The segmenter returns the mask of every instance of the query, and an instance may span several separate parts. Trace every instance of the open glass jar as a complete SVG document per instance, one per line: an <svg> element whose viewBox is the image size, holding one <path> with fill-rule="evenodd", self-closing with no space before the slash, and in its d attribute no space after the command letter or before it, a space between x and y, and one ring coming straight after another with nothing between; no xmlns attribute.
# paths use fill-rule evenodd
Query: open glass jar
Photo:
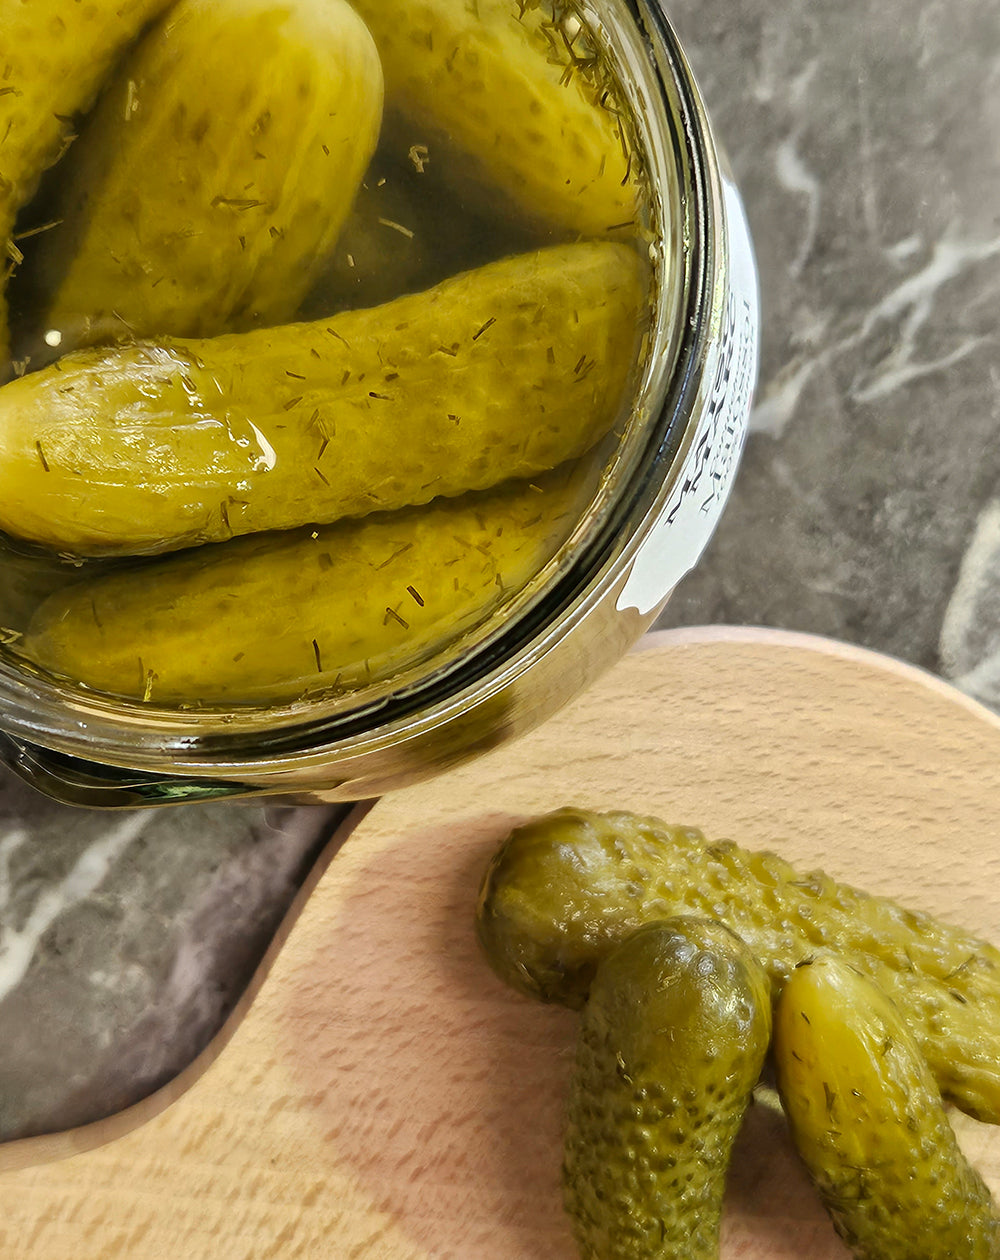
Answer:
<svg viewBox="0 0 1000 1260"><path fill-rule="evenodd" d="M519 24L561 91L579 80L589 105L611 117L624 174L615 184L637 188L633 218L606 226L604 249L628 249L649 284L626 385L599 437L549 472L544 464L396 505L378 502L374 516L333 525L305 516L296 531L266 529L229 542L242 489L223 501L218 521L228 533L179 540L170 556L81 557L47 539L57 579L20 621L5 609L0 676L0 751L9 766L45 792L70 803L110 807L271 796L307 802L363 800L426 777L539 724L618 659L651 623L682 576L697 562L724 506L742 447L757 370L758 294L751 245L740 198L719 156L697 87L669 23L655 0L598 0L577 4L504 0L437 0L431 5L381 6L434 14L453 6L461 28L443 62L439 37L431 70L473 73L472 84L490 87L482 62L498 37L476 24ZM469 246L499 305L509 298L523 314L513 338L480 306L467 345L504 348L487 381L492 401L514 380L507 409L522 407L532 353L567 361L565 390L586 379L595 364L571 337L606 300L581 290L564 310L517 288L518 275L490 270L489 251L522 247L557 250L557 283L595 232L584 223L566 222L549 238L518 236L518 196L498 187L491 223L489 183L472 154L452 184L458 226L471 217L483 225ZM386 70L387 111L383 132L421 177L456 139L419 114L419 91L392 69L399 18L384 32L369 18ZM82 351L88 389L131 353L188 406L202 406L204 364L194 342L148 338L135 350L132 327L112 350ZM391 312L396 331L422 319L420 309L386 285L384 269L351 300L359 258L341 241L325 281L349 286L341 304ZM340 602L375 618L378 644L330 655L331 604L312 600L329 571L356 573ZM229 410L225 435L264 481L282 465L281 436ZM98 319L72 306L64 322L41 323L39 336L50 349L111 336ZM415 230L385 213L377 152L358 201L390 237L413 241ZM294 315L354 351L330 299L320 285ZM375 338L381 376L365 383L365 408L391 402L404 368L385 360L381 331ZM526 102L490 99L483 117L499 135L509 118L546 116L528 84ZM467 554L490 582L489 596L451 604ZM287 370L277 411L308 410L306 372ZM9 545L5 562L33 578L39 535ZM575 139L565 128L531 137L550 146L556 180ZM147 107L141 74L122 78L126 121ZM275 554L300 575L304 546L312 576L298 588L273 579ZM338 429L315 409L318 473ZM461 429L466 398L460 391L441 400L442 421ZM47 430L34 445L44 489L55 465ZM384 432L378 457L389 465L410 436ZM463 444L434 437L448 466L462 464ZM116 619L124 606L137 637L124 648ZM0 389L0 435L5 391L34 387L21 359L22 379ZM53 648L76 635L84 646L67 658ZM478 554L516 551L514 569ZM239 372L272 352L260 339ZM71 357L39 370L66 375L78 361ZM253 213L259 202L246 196L225 212ZM245 568L266 553L264 569L245 582ZM294 329L313 359L326 352ZM165 664L170 651L185 663L173 676ZM54 309L29 291L23 305ZM206 370L221 395L232 384ZM434 349L455 358L459 341ZM361 549L361 570L343 567ZM524 547L509 541L527 524ZM203 674L185 672L196 655Z"/></svg>

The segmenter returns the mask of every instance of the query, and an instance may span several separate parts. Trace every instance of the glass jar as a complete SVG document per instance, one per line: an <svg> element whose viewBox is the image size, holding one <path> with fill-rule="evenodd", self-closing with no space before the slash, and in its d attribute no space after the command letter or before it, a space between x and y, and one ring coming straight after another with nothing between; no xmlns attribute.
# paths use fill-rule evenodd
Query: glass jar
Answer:
<svg viewBox="0 0 1000 1260"><path fill-rule="evenodd" d="M45 793L68 803L104 807L159 805L204 799L277 797L302 803L368 799L428 777L538 725L620 658L654 621L675 586L703 552L726 502L744 440L757 370L759 301L751 242L741 200L713 137L704 106L679 42L657 0L592 0L579 10L612 59L622 93L640 131L658 235L650 245L658 286L649 344L626 433L587 512L557 556L489 632L438 655L426 669L343 704L320 698L271 707L185 710L110 698L0 661L0 753L11 768Z"/></svg>

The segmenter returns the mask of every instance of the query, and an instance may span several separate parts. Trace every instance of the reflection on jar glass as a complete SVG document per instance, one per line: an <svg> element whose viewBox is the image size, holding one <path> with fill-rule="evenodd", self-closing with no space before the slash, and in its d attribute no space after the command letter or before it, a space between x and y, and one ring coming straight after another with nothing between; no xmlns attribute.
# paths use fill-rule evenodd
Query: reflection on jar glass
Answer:
<svg viewBox="0 0 1000 1260"><path fill-rule="evenodd" d="M399 0L182 0L145 6L144 26L107 3L42 59L28 29L18 45L18 104L0 99L16 170L0 192L0 232L10 230L16 267L6 286L0 386L0 737L7 761L46 790L78 803L131 804L262 793L353 800L413 781L541 721L634 642L704 546L724 503L742 441L756 369L757 286L739 196L723 176L695 85L660 9L616 0ZM81 117L73 144L50 127L53 115Z"/></svg>

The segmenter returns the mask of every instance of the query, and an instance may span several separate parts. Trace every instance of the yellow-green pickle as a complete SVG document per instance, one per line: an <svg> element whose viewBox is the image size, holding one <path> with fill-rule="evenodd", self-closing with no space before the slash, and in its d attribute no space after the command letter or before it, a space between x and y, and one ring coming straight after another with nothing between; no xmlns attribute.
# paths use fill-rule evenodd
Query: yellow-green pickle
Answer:
<svg viewBox="0 0 1000 1260"><path fill-rule="evenodd" d="M624 812L603 814L564 808L515 830L496 854L481 887L477 919L479 935L495 971L512 986L544 1000L582 1006L598 966L615 945L646 922L677 914L696 914L719 920L735 931L767 970L776 994L801 962L820 949L832 949L871 978L893 999L928 1063L943 1095L976 1118L1000 1124L1000 951L961 928L838 883L822 872L801 872L772 853L747 851L728 841L712 843L699 831Z"/></svg>
<svg viewBox="0 0 1000 1260"><path fill-rule="evenodd" d="M635 230L639 199L637 170L633 167L625 114L600 106L610 86L599 53L575 16L574 6L558 0L474 0L354 0L375 38L385 68L388 102L404 117L405 134L434 150L442 134L461 149L465 162L453 164L456 178L473 179L507 199L527 218L573 234L592 236ZM544 67L539 64L539 49L545 49Z"/></svg>
<svg viewBox="0 0 1000 1260"><path fill-rule="evenodd" d="M383 83L380 63L370 33L345 0L180 0L127 57L71 151L55 208L60 225L40 239L37 263L43 286L52 289L43 322L66 349L122 336L208 337L227 328L277 324L291 319L336 241L377 142L382 112Z"/></svg>
<svg viewBox="0 0 1000 1260"><path fill-rule="evenodd" d="M1000 1255L1000 1224L987 1186L963 1156L945 1112L937 1086L897 1007L866 977L836 956L823 956L796 970L785 985L775 1013L774 1047L780 1094L799 1150L842 1238L858 1260L996 1260Z"/></svg>
<svg viewBox="0 0 1000 1260"><path fill-rule="evenodd" d="M118 56L149 20L168 7L170 0L90 0L86 3L68 3L64 0L0 0L0 71L4 90L0 94L0 343L0 384L11 374L9 328L4 290L9 274L22 257L15 228L16 215L32 196L45 170L59 158L73 139L73 115L89 107ZM27 223L24 231L34 231L44 223Z"/></svg>
<svg viewBox="0 0 1000 1260"><path fill-rule="evenodd" d="M589 449L618 419L641 327L645 272L634 250L612 241L565 245L498 262L372 310L344 312L334 319L194 341L166 340L73 354L0 390L0 526L17 536L81 556L143 554L419 504L542 472Z"/></svg>
<svg viewBox="0 0 1000 1260"><path fill-rule="evenodd" d="M771 999L768 978L741 941L721 925L696 918L681 917L644 926L615 947L598 966L584 1011L569 1102L564 1167L564 1197L583 1260L717 1260L725 1178L734 1142L767 1053L771 1030Z"/></svg>
<svg viewBox="0 0 1000 1260"><path fill-rule="evenodd" d="M216 703L279 700L326 687L339 691L384 679L448 635L459 635L520 591L572 529L579 485L571 475L553 474L534 483L511 483L490 493L466 496L406 512L380 513L355 522L279 534L260 534L79 582L44 601L30 623L20 649L40 665L98 690L149 701Z"/></svg>

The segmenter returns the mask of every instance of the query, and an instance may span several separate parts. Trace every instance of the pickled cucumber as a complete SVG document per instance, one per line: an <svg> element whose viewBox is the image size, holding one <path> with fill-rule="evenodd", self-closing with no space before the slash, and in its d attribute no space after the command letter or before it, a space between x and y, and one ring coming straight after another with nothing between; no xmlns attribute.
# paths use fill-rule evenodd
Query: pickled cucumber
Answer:
<svg viewBox="0 0 1000 1260"><path fill-rule="evenodd" d="M12 238L16 215L34 193L42 172L58 159L72 138L75 113L88 108L120 52L133 40L145 24L169 6L170 0L90 0L86 3L68 3L64 0L0 0L0 251L0 383L9 375L9 334L3 290L10 268L20 255Z"/></svg>
<svg viewBox="0 0 1000 1260"><path fill-rule="evenodd" d="M1000 1257L1000 1228L987 1186L961 1153L932 1076L898 1010L871 981L837 957L823 957L795 971L785 985L775 1015L775 1058L781 1097L797 1146L841 1235L858 1260L994 1260Z"/></svg>
<svg viewBox="0 0 1000 1260"><path fill-rule="evenodd" d="M772 853L746 851L729 842L710 842L698 831L623 812L604 814L565 808L514 831L498 851L483 881L478 908L478 932L493 966L505 981L535 997L579 1007L585 999L597 964L615 943L644 922L683 912L721 919L738 934L765 966L777 991L798 964L819 948L833 949L873 979L894 999L928 1061L942 1094L975 1117L1000 1123L1000 951L958 927L848 887L819 872L802 873Z"/></svg>
<svg viewBox="0 0 1000 1260"><path fill-rule="evenodd" d="M53 293L44 328L61 332L63 348L127 336L204 337L248 327L285 322L293 316L336 241L377 142L384 86L378 55L365 25L345 0L181 0L127 57L68 159L58 215L63 224L43 238L37 260L43 288Z"/></svg>
<svg viewBox="0 0 1000 1260"><path fill-rule="evenodd" d="M345 312L331 320L200 340L172 340L75 354L0 389L0 529L62 552L84 555L154 553L258 531L287 528L421 503L536 474L584 452L612 427L623 408L645 306L644 270L636 254L623 244L600 242L560 246L502 261L372 310Z"/></svg>
<svg viewBox="0 0 1000 1260"><path fill-rule="evenodd" d="M646 925L615 947L598 966L582 1021L576 1072L571 1088L564 1165L564 1198L584 1260L717 1260L724 1183L732 1147L766 1055L771 1033L771 997L766 975L741 942L723 926L691 917Z"/></svg>
<svg viewBox="0 0 1000 1260"><path fill-rule="evenodd" d="M630 145L618 111L608 101L607 79L587 77L595 62L584 52L579 23L570 14L565 32L560 19L566 4L532 4L517 0L356 0L355 6L370 27L385 67L387 98L406 118L408 135L429 147L432 162L438 136L446 136L461 149L463 159L454 169L511 198L527 218L575 234L597 236L634 223L637 211L637 172L631 168Z"/></svg>
<svg viewBox="0 0 1000 1260"><path fill-rule="evenodd" d="M187 552L83 582L50 597L38 610L17 649L34 663L96 689L154 703L236 703L287 699L326 688L341 692L388 677L476 624L523 588L567 536L578 519L580 478L574 470L560 470L531 484L515 484L488 493L286 535L261 535Z"/></svg>

